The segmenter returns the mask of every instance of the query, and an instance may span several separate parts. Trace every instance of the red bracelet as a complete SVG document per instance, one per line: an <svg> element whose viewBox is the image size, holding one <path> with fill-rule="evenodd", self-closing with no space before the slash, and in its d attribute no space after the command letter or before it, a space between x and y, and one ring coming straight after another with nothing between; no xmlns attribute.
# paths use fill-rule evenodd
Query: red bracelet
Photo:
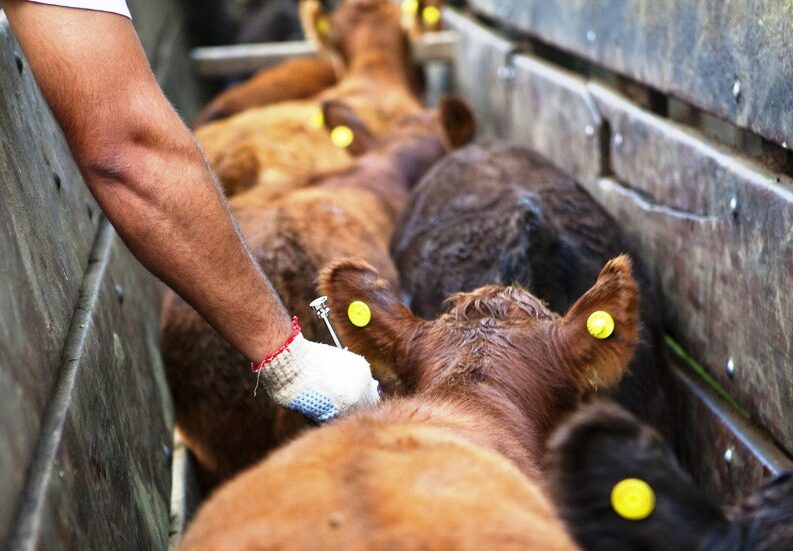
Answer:
<svg viewBox="0 0 793 551"><path fill-rule="evenodd" d="M291 335L283 345L276 351L268 355L259 363L251 362L250 366L252 371L256 373L264 366L270 362L286 350L300 333L301 329L298 322L298 317L294 316L292 319L292 325L293 331Z"/></svg>

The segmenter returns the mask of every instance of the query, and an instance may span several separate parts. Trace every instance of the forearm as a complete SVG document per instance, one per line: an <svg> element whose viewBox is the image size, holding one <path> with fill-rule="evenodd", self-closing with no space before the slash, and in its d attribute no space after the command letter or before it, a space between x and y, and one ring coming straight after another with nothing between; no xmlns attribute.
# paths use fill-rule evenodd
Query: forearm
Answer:
<svg viewBox="0 0 793 551"><path fill-rule="evenodd" d="M191 135L158 88L132 26L125 18L109 14L8 0L2 2L42 90L65 135L89 187L118 232L140 260L196 308L220 333L252 360L260 359L281 344L290 332L288 315L242 242L222 196ZM90 34L100 28L99 37Z"/></svg>
<svg viewBox="0 0 793 551"><path fill-rule="evenodd" d="M289 317L263 274L244 246L222 195L197 146L184 129L172 136L161 136L155 143L126 140L114 152L114 160L83 167L83 174L96 199L125 242L141 262L191 304L228 340L252 360L260 359L283 343L290 331ZM156 134L156 130L148 129L148 135Z"/></svg>

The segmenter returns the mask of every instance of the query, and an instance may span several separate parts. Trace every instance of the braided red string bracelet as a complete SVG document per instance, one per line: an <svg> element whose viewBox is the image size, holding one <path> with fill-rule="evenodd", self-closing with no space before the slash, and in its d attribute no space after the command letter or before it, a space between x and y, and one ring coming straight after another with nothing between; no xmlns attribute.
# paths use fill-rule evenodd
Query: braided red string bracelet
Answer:
<svg viewBox="0 0 793 551"><path fill-rule="evenodd" d="M264 366L270 362L286 350L295 339L301 331L298 321L298 317L294 316L292 319L292 325L293 331L291 335L283 345L276 351L268 355L259 363L251 362L250 366L252 371L256 373Z"/></svg>

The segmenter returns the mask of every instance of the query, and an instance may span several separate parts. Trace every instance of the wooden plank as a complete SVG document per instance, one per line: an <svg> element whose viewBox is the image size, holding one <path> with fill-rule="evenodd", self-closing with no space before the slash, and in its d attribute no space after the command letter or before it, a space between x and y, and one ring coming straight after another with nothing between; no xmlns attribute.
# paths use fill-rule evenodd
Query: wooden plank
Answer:
<svg viewBox="0 0 793 551"><path fill-rule="evenodd" d="M455 53L455 68L454 89L471 103L477 116L477 136L483 138L507 135L510 125L510 102L513 88L514 70L511 65L511 56L515 49L512 43L455 10L448 9L444 11L444 25L457 33L458 37Z"/></svg>
<svg viewBox="0 0 793 551"><path fill-rule="evenodd" d="M506 138L539 152L564 171L580 180L595 181L600 173L603 160L601 148L602 120L587 90L586 83L582 78L528 55L516 55L513 59L515 73L514 89L509 118L511 122Z"/></svg>
<svg viewBox="0 0 793 551"><path fill-rule="evenodd" d="M99 218L99 209L85 187L60 131L37 88L28 65L9 29L4 15L0 14L0 253L2 257L0 264L0 407L0 489L0 547L6 541L41 422L41 415L57 375L60 355Z"/></svg>
<svg viewBox="0 0 793 551"><path fill-rule="evenodd" d="M711 144L689 130L645 112L603 86L591 85L590 90L600 111L611 127L610 164L615 176L587 186L589 190L639 243L645 260L649 264L663 292L665 326L680 343L789 451L793 448L793 375L787 367L793 355L793 340L788 329L793 321L793 304L788 298L793 279L793 181L737 158L733 152ZM733 365L734 375L728 375L726 365Z"/></svg>
<svg viewBox="0 0 793 551"><path fill-rule="evenodd" d="M678 411L677 450L682 463L695 478L705 492L723 505L734 505L750 495L767 479L793 467L793 461L778 448L768 433L748 421L744 415L725 400L679 357L672 361L672 371L675 376Z"/></svg>
<svg viewBox="0 0 793 551"><path fill-rule="evenodd" d="M665 320L672 334L789 450L793 450L793 377L788 367L793 354L793 341L789 329L793 320L793 304L788 297L793 284L793 179L770 172L739 157L733 151L713 145L687 129L643 111L605 87L593 85L589 89L611 129L610 164L616 179L629 187L624 190L637 197L633 204L647 212L630 222L641 238L648 261L653 264L666 300ZM736 374L730 378L725 367L731 361Z"/></svg>
<svg viewBox="0 0 793 551"><path fill-rule="evenodd" d="M790 3L773 0L757 0L750 2L739 0L625 0L595 3L590 0L470 0L470 4L479 12L503 24L680 98L780 144L793 146L793 117L785 116L793 111L793 8Z"/></svg>
<svg viewBox="0 0 793 551"><path fill-rule="evenodd" d="M100 231L83 284L77 318L66 345L59 384L49 404L28 487L11 544L14 549L47 549L60 548L161 549L166 547L169 535L170 470L173 417L158 346L158 316L159 294L155 292L152 276L143 270L107 225Z"/></svg>
<svg viewBox="0 0 793 551"><path fill-rule="evenodd" d="M319 50L313 43L306 41L290 41L292 42L260 43L194 48L190 54L196 73L206 77L224 77L244 75L289 59L317 55ZM456 40L456 34L446 31L423 34L412 46L414 59L419 63L428 63L438 61L449 61L453 58Z"/></svg>

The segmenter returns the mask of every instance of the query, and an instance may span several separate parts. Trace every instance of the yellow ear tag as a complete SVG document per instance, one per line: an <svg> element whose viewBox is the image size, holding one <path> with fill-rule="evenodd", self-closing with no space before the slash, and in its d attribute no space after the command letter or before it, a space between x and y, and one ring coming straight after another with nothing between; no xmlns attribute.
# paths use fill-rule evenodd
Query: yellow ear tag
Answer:
<svg viewBox="0 0 793 551"><path fill-rule="evenodd" d="M365 302L356 300L350 303L347 311L350 322L357 327L365 327L371 322L371 310Z"/></svg>
<svg viewBox="0 0 793 551"><path fill-rule="evenodd" d="M319 35L323 36L327 35L330 29L330 22L327 16L320 16L315 22L315 27L316 31Z"/></svg>
<svg viewBox="0 0 793 551"><path fill-rule="evenodd" d="M354 135L352 130L349 127L341 125L336 127L331 131L330 138L333 144L338 147L343 149L348 147L354 142Z"/></svg>
<svg viewBox="0 0 793 551"><path fill-rule="evenodd" d="M325 124L323 110L318 108L311 116L310 123L311 127L318 129L324 128Z"/></svg>
<svg viewBox="0 0 793 551"><path fill-rule="evenodd" d="M627 478L617 483L612 490L611 495L611 504L615 512L620 516L628 520L636 521L645 519L651 515L655 506L655 494L649 484L642 480L634 478Z"/></svg>
<svg viewBox="0 0 793 551"><path fill-rule="evenodd" d="M431 26L436 24L440 21L442 16L441 12L438 8L433 6L429 6L422 11L422 20L426 25Z"/></svg>
<svg viewBox="0 0 793 551"><path fill-rule="evenodd" d="M606 339L613 333L615 326L614 318L608 313L604 311L594 311L588 318L586 323L588 332L596 339Z"/></svg>
<svg viewBox="0 0 793 551"><path fill-rule="evenodd" d="M417 13L419 8L419 4L418 0L403 0L401 3L401 9L404 14L408 15L412 15Z"/></svg>

